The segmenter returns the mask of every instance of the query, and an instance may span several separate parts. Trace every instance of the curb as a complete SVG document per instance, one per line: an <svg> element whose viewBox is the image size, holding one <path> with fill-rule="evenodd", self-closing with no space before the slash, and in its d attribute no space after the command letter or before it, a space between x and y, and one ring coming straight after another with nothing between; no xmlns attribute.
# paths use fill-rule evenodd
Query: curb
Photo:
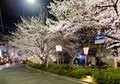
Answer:
<svg viewBox="0 0 120 84"><path fill-rule="evenodd" d="M41 70L30 67L27 65L26 66L27 68L38 72L52 75L52 76L61 78L71 81L78 83L87 84L98 84L96 83L92 83L80 80L80 79L73 78L65 76L59 75L52 73Z"/></svg>

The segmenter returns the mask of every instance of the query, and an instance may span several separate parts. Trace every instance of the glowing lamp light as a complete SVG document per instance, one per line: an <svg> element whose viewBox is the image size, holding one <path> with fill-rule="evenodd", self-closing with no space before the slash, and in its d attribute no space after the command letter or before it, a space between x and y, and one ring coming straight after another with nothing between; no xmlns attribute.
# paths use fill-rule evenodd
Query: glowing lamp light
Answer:
<svg viewBox="0 0 120 84"><path fill-rule="evenodd" d="M87 67L87 61L88 63L87 58L87 57L89 49L89 47L84 47L83 49L85 56L86 54L85 61L85 67Z"/></svg>
<svg viewBox="0 0 120 84"><path fill-rule="evenodd" d="M83 50L85 55L89 55L88 54L89 47L84 47Z"/></svg>
<svg viewBox="0 0 120 84"><path fill-rule="evenodd" d="M93 83L94 82L94 78L91 76L89 75L81 79L84 81Z"/></svg>
<svg viewBox="0 0 120 84"><path fill-rule="evenodd" d="M92 77L88 75L88 76L85 77L89 79Z"/></svg>
<svg viewBox="0 0 120 84"><path fill-rule="evenodd" d="M31 4L35 3L35 0L27 0L27 2Z"/></svg>
<svg viewBox="0 0 120 84"><path fill-rule="evenodd" d="M82 55L78 55L77 59L78 58L84 58L84 56Z"/></svg>
<svg viewBox="0 0 120 84"><path fill-rule="evenodd" d="M79 55L79 58L82 58L82 55Z"/></svg>

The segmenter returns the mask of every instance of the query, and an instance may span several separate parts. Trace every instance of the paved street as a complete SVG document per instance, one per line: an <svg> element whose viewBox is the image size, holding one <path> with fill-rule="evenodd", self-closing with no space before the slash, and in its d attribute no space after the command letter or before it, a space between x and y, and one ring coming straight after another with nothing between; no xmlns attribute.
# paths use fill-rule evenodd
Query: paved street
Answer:
<svg viewBox="0 0 120 84"><path fill-rule="evenodd" d="M4 67L0 66L0 70L3 70L3 68Z"/></svg>
<svg viewBox="0 0 120 84"><path fill-rule="evenodd" d="M40 72L26 68L25 65L16 65L18 66L9 67L11 68L4 69L1 71L0 72L0 84L84 84L86 83L81 83L79 82L68 78L68 79L60 77L61 76L56 76L52 74L48 73L50 74L44 72Z"/></svg>

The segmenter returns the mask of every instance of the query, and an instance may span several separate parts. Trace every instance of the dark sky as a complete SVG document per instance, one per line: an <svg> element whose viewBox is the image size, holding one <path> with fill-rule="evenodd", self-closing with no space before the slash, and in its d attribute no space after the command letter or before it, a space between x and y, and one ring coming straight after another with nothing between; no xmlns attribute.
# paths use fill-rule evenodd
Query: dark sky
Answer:
<svg viewBox="0 0 120 84"><path fill-rule="evenodd" d="M39 13L45 10L46 6L47 5L49 4L49 0L36 0L37 4L38 4L42 6L40 7L34 5L30 5L30 4L25 1L27 0L0 0L0 11L1 9L0 13L1 11L0 20L0 32L7 34L8 34L8 31L12 31L16 28L15 27L14 23L16 23L20 22L20 16L24 16L26 17L30 16L28 17L39 15ZM2 26L3 23L3 28Z"/></svg>

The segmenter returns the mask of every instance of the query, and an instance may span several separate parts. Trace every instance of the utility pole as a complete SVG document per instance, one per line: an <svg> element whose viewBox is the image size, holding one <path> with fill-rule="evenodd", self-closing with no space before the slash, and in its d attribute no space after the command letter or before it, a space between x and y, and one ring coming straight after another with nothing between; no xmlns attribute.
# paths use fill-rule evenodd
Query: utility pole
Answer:
<svg viewBox="0 0 120 84"><path fill-rule="evenodd" d="M4 32L4 29L2 17L1 8L0 10L0 20L1 24L2 32Z"/></svg>

